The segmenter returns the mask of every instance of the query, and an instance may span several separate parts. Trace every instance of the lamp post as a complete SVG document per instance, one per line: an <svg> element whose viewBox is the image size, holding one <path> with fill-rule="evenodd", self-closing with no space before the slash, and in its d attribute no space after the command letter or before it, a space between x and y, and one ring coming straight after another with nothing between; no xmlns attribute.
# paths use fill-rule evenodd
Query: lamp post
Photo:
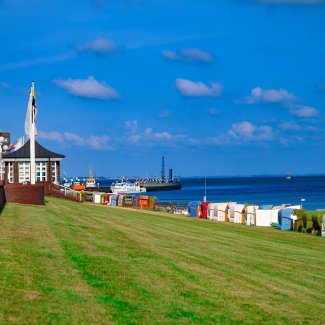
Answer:
<svg viewBox="0 0 325 325"><path fill-rule="evenodd" d="M8 145L6 144L7 140L2 136L0 136L0 179L1 181L4 180L3 173L4 175L4 162L2 158L2 152L8 150Z"/></svg>
<svg viewBox="0 0 325 325"><path fill-rule="evenodd" d="M301 198L301 202L300 207L301 205L301 211L303 208L303 203L301 203L307 200L303 198Z"/></svg>
<svg viewBox="0 0 325 325"><path fill-rule="evenodd" d="M206 202L207 198L206 193L206 176L205 178L205 190L203 200L203 202Z"/></svg>

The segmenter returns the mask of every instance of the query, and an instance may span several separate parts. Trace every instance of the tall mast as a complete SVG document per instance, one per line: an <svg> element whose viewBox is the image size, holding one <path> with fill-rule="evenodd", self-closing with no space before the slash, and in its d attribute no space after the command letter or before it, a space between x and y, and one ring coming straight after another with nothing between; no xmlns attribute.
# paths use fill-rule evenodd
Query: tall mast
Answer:
<svg viewBox="0 0 325 325"><path fill-rule="evenodd" d="M164 160L164 156L162 156L162 160L161 171L161 180L164 181L165 179L165 169Z"/></svg>
<svg viewBox="0 0 325 325"><path fill-rule="evenodd" d="M29 109L31 110L31 119L30 124L31 122L30 133L30 181L32 185L34 185L36 180L35 169L36 169L35 158L35 111L33 108L34 88L34 81L32 81L32 85L31 89L30 100L29 105L30 105Z"/></svg>
<svg viewBox="0 0 325 325"><path fill-rule="evenodd" d="M206 193L206 175L205 177L205 188L204 193L203 202L206 202L207 198Z"/></svg>

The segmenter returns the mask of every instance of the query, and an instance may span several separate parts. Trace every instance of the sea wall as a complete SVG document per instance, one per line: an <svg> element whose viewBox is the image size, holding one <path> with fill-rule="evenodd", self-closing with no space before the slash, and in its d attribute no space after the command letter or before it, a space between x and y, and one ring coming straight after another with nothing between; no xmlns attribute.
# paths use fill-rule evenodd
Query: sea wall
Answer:
<svg viewBox="0 0 325 325"><path fill-rule="evenodd" d="M22 185L24 184L6 184L4 187L4 193L6 202L18 203L25 204L44 205L44 184L29 185L31 184Z"/></svg>

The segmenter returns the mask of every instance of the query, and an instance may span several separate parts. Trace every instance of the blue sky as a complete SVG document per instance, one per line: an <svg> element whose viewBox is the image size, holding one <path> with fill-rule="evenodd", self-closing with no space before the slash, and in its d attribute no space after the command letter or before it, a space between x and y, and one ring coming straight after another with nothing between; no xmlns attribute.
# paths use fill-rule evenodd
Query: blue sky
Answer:
<svg viewBox="0 0 325 325"><path fill-rule="evenodd" d="M38 141L49 149L67 155L62 167L69 176L86 175L91 165L98 176L148 176L159 175L161 156L165 155L166 169L172 167L176 175L185 176L203 175L300 174L324 173L325 147L325 0L127 0L59 0L55 1L33 0L0 0L1 47L0 56L0 86L1 106L0 130L10 130L13 140L23 135L28 96L31 80L35 80L37 115Z"/></svg>

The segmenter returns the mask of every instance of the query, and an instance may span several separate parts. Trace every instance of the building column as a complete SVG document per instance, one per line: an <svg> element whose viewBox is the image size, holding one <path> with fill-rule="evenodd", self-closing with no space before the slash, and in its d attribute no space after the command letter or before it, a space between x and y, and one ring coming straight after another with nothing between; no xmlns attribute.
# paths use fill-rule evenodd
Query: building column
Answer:
<svg viewBox="0 0 325 325"><path fill-rule="evenodd" d="M51 182L52 182L52 170L51 161L52 160L48 159L47 165L46 169L47 167L47 172L45 173L47 173L46 177L46 181Z"/></svg>
<svg viewBox="0 0 325 325"><path fill-rule="evenodd" d="M57 184L60 184L60 161L58 161L56 162L57 174Z"/></svg>
<svg viewBox="0 0 325 325"><path fill-rule="evenodd" d="M18 162L16 161L14 161L13 168L13 173L14 183L19 183L19 173Z"/></svg>
<svg viewBox="0 0 325 325"><path fill-rule="evenodd" d="M9 183L8 179L9 171L9 163L7 162L5 162L4 178L4 179L6 183Z"/></svg>

